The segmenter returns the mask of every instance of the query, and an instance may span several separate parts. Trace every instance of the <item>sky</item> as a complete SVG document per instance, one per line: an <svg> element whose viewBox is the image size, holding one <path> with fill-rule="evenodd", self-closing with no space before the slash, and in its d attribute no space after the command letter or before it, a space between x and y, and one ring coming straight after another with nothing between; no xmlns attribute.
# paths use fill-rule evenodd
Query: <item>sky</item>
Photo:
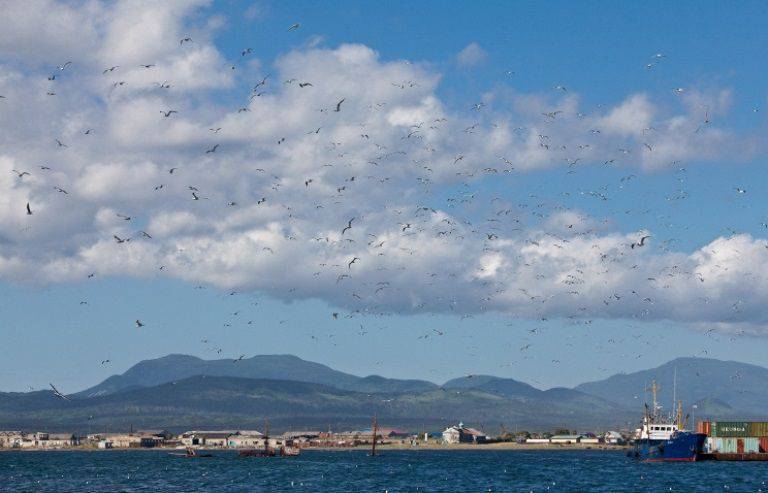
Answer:
<svg viewBox="0 0 768 493"><path fill-rule="evenodd" d="M39 389L53 382L64 392L79 391L146 359L179 352L211 359L289 353L355 374L442 381L479 372L518 379L542 388L566 386L651 367L681 356L713 357L764 365L768 328L768 229L766 148L768 101L768 69L763 55L768 6L761 2L642 2L548 2L401 2L73 1L2 2L7 21L0 31L0 381L0 391Z"/></svg>

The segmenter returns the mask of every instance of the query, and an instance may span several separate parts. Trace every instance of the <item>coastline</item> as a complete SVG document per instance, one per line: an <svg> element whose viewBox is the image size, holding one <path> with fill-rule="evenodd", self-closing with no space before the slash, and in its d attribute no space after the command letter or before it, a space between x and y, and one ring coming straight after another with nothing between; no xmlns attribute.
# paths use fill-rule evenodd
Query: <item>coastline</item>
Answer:
<svg viewBox="0 0 768 493"><path fill-rule="evenodd" d="M500 442L479 445L473 444L454 444L448 445L433 443L415 445L395 443L377 444L377 450L384 451L409 451L413 452L426 451L564 451L593 451L597 450L610 451L621 451L629 449L631 445L579 444L521 444L514 442ZM68 452L75 451L92 452L153 451L172 452L182 450L184 448L172 447L147 447L113 448L104 449L100 448L75 446L63 448L0 448L0 453L5 452ZM359 446L347 446L309 447L301 448L302 452L309 451L370 451L370 445L361 445ZM235 452L246 449L240 448L210 448L202 447L195 449L208 452L225 451Z"/></svg>

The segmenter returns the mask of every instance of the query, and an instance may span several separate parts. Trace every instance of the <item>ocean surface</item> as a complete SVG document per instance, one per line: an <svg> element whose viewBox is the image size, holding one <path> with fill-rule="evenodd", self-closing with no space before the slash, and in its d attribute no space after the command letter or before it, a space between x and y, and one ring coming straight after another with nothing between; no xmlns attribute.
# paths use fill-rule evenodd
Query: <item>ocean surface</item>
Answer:
<svg viewBox="0 0 768 493"><path fill-rule="evenodd" d="M192 492L196 491L229 492L341 492L538 492L553 491L606 492L669 491L692 492L768 492L768 463L745 462L661 463L638 463L615 451L386 451L372 459L363 451L304 451L301 456L293 458L239 458L231 451L213 452L214 458L185 459L169 456L167 451L102 451L0 452L0 492Z"/></svg>

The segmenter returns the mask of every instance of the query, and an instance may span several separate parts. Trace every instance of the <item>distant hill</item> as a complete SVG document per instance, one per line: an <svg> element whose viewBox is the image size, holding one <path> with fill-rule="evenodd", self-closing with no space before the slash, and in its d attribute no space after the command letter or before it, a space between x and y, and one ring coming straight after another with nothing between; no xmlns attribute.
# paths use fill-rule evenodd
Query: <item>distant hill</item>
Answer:
<svg viewBox="0 0 768 493"><path fill-rule="evenodd" d="M677 398L683 400L684 408L689 409L692 404L697 404L696 417L768 419L768 369L758 366L739 362L700 358L679 358L655 368L632 373L615 375L604 380L578 385L575 390L601 397L624 407L639 409L644 401L645 395L643 391L655 379L661 387L658 396L665 410L672 409L674 375L677 371Z"/></svg>
<svg viewBox="0 0 768 493"><path fill-rule="evenodd" d="M351 383L345 382L334 384L335 387L347 390L370 393L415 393L426 392L437 389L437 385L431 382L420 380L408 380L390 379L374 375L361 378Z"/></svg>
<svg viewBox="0 0 768 493"><path fill-rule="evenodd" d="M68 401L57 398L49 391L0 394L0 429L14 429L87 432L97 430L125 430L129 428L158 427L179 431L186 429L261 428L267 416L274 431L303 428L343 430L369 426L371 417L377 415L380 423L412 430L440 430L449 424L464 421L494 432L503 424L510 428L547 429L554 427L581 427L616 426L626 420L629 412L594 396L588 405L572 400L549 399L545 396L527 399L507 398L477 389L451 390L438 388L424 392L392 394L378 394L349 391L314 383L230 377L196 376L174 382L92 397L75 397Z"/></svg>
<svg viewBox="0 0 768 493"><path fill-rule="evenodd" d="M121 375L112 376L101 383L77 394L79 396L94 396L105 395L141 387L151 387L184 379L195 376L227 376L244 378L286 380L315 383L346 388L352 388L362 378L334 370L322 364L307 361L292 355L258 355L235 362L231 359L205 360L193 356L174 354L159 358L140 362Z"/></svg>
<svg viewBox="0 0 768 493"><path fill-rule="evenodd" d="M478 389L506 397L532 397L540 395L542 391L533 387L530 385L513 379L496 377L487 375L474 375L455 379L446 382L443 386L444 388L453 389Z"/></svg>
<svg viewBox="0 0 768 493"><path fill-rule="evenodd" d="M768 369L743 363L695 358L680 358L655 368L567 388L541 390L518 380L479 374L451 380L440 386L427 381L392 379L379 376L358 377L289 355L256 356L236 362L230 359L209 361L190 356L173 355L140 362L121 375L116 375L87 390L71 396L70 402L57 398L48 390L25 393L0 393L0 429L67 431L122 430L141 427L162 427L177 431L192 428L259 428L267 416L277 432L288 428L347 429L368 426L371 416L376 415L382 424L414 430L438 430L459 420L493 432L502 427L535 430L566 428L583 430L617 428L639 420L644 400L643 389L654 379L662 386L658 397L667 410L671 407L673 374L677 368L677 396L685 402L687 412L694 403L698 406L696 418L768 419Z"/></svg>

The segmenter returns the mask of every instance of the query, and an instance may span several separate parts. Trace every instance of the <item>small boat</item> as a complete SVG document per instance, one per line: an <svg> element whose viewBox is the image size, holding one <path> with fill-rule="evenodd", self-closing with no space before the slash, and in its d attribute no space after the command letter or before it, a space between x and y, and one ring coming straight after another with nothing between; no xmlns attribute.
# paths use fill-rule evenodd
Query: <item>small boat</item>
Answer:
<svg viewBox="0 0 768 493"><path fill-rule="evenodd" d="M263 449L253 449L243 450L238 453L238 457L291 457L300 455L300 449L296 447L286 446L279 446L276 448L266 447Z"/></svg>
<svg viewBox="0 0 768 493"><path fill-rule="evenodd" d="M170 452L169 454L170 456L188 458L210 458L214 456L209 453L199 453L194 449L190 447L187 447L184 453L176 453Z"/></svg>
<svg viewBox="0 0 768 493"><path fill-rule="evenodd" d="M264 444L264 448L243 450L238 453L238 457L280 457L297 456L301 453L299 448L286 445L278 446L273 448L269 446L269 423L267 419L265 419L265 431L263 436Z"/></svg>

